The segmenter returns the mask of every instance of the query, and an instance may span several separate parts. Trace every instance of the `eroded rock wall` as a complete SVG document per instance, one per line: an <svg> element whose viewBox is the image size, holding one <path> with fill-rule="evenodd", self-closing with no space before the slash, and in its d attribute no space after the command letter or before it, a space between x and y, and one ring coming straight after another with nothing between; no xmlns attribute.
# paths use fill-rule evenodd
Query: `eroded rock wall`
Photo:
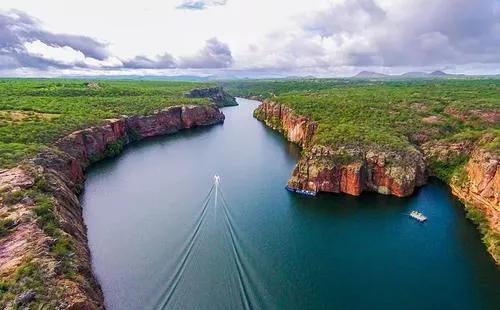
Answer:
<svg viewBox="0 0 500 310"><path fill-rule="evenodd" d="M304 189L317 192L324 192L345 193L353 195L358 195L365 191L375 191L382 194L393 195L401 197L411 195L416 187L423 185L426 181L425 172L425 165L422 154L415 149L403 150L396 152L373 150L366 151L354 148L345 148L333 149L327 146L313 145L313 137L317 127L316 123L305 117L297 115L293 110L286 106L269 101L265 101L257 109L253 115L274 129L283 133L289 141L295 142L304 147L304 154L297 164L288 183L289 187Z"/></svg>
<svg viewBox="0 0 500 310"><path fill-rule="evenodd" d="M483 235L483 239L493 258L500 264L500 159L498 152L485 150L482 146L496 138L488 134L476 141L428 141L418 147L395 151L371 150L341 147L335 149L314 143L314 135L318 125L305 117L298 115L287 106L269 101L265 101L254 111L254 116L272 128L283 133L289 141L295 142L303 147L303 154L296 165L288 182L289 187L319 192L345 193L352 195L359 195L364 191L373 191L384 194L402 197L411 195L417 187L424 185L429 170L442 171L456 167L457 171L452 172L453 177L448 181L453 193L464 202L469 217L477 223ZM461 163L465 158L466 162L463 168ZM443 175L433 175L445 179Z"/></svg>
<svg viewBox="0 0 500 310"><path fill-rule="evenodd" d="M34 158L14 168L0 171L0 188L1 192L0 215L9 225L4 234L0 235L0 276L4 279L15 277L17 270L28 262L42 270L40 277L44 284L44 294L50 295L50 306L61 308L78 309L100 309L104 308L102 291L92 273L85 225L83 219L81 206L77 196L84 179L84 169L91 163L104 157L116 155L127 144L134 140L176 132L182 129L215 124L224 122L224 116L218 108L212 105L189 105L171 107L148 116L127 117L109 120L101 125L74 132L57 141L52 148L46 148ZM46 224L46 219L40 213L40 206L48 201L53 208L53 214L57 220L57 226L62 232L61 236L68 240L71 245L72 252L60 258L54 251L54 246L57 242ZM33 198L31 192L36 191L44 192L37 196L45 199ZM11 303L4 306L8 309L14 307ZM39 296L34 298L42 299L47 297Z"/></svg>
<svg viewBox="0 0 500 310"><path fill-rule="evenodd" d="M497 263L500 264L500 162L500 156L480 148L476 148L472 153L463 170L463 175L458 175L451 180L450 184L453 194L460 198L464 203L466 208L475 208L480 211L484 222L480 222L482 219L476 219L483 234L483 239L490 253Z"/></svg>
<svg viewBox="0 0 500 310"><path fill-rule="evenodd" d="M270 127L284 134L290 142L294 142L303 147L307 146L311 142L317 127L316 123L303 116L298 115L290 108L283 105L274 103L270 101L265 101L254 111L254 116Z"/></svg>

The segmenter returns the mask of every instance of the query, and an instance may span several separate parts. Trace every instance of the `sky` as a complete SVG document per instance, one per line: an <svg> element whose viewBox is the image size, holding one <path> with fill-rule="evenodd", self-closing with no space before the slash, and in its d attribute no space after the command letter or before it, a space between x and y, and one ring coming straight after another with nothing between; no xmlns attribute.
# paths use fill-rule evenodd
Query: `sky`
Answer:
<svg viewBox="0 0 500 310"><path fill-rule="evenodd" d="M338 76L349 76L363 70L392 74L414 71L444 70L449 73L482 74L500 74L500 0L240 0L143 0L139 1L95 0L78 1L68 0L1 0L0 5L0 76L129 75L209 75L232 77L262 77L312 75L321 77Z"/></svg>

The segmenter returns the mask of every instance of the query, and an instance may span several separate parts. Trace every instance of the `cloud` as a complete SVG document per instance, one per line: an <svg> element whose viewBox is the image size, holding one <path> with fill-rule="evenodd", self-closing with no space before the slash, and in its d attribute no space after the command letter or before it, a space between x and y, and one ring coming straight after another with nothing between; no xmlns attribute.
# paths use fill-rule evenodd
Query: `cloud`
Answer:
<svg viewBox="0 0 500 310"><path fill-rule="evenodd" d="M174 68L191 69L203 69L226 68L232 65L233 61L231 51L227 45L221 42L217 38L213 38L206 41L205 46L199 51L195 55L182 57L176 59L171 55L167 53L153 58L145 56L137 56L128 60L122 60L123 68L130 69L170 69Z"/></svg>
<svg viewBox="0 0 500 310"><path fill-rule="evenodd" d="M20 11L10 11L5 13L0 12L0 70L23 68L29 68L41 70L56 69L91 69L104 70L135 69L146 69L201 68L225 68L231 65L233 60L229 47L215 38L206 41L206 45L195 55L188 57L182 57L177 60L171 54L167 53L153 57L141 55L128 59L120 59L112 55L105 44L86 36L73 35L52 33L44 30L36 19Z"/></svg>
<svg viewBox="0 0 500 310"><path fill-rule="evenodd" d="M285 7L285 0L274 2L257 1L251 3L231 2L235 9L231 15L231 26L227 27L220 21L230 17L222 10L213 10L206 14L196 14L196 20L187 19L185 10L203 10L228 4L227 0L177 0L180 5L176 8L169 6L173 27L152 29L137 27L145 39L139 46L148 54L129 54L137 47L114 37L109 38L114 51L130 55L128 59L112 54L109 45L88 36L57 33L45 30L38 20L20 11L0 12L0 70L13 70L17 68L30 68L55 72L90 70L102 72L137 70L162 73L181 71L241 70L251 72L316 72L327 74L365 70L380 70L398 72L403 69L414 71L438 68L465 68L470 72L479 67L478 72L496 72L500 63L500 0L364 0L312 1L308 4L291 1ZM250 26L241 17L249 14L250 7L261 12L271 4L271 8L282 7L282 14L273 19L271 9L266 11L270 17ZM183 37L201 40L212 37L197 51L192 49L197 42L175 42ZM171 49L154 50L158 46L173 41ZM175 50L180 51L194 50L193 54L170 54ZM155 39L155 44L148 45L147 38ZM156 38L160 36L164 38L160 44ZM210 25L200 30L200 25ZM187 23L195 26L185 27ZM228 41L221 42L218 37Z"/></svg>
<svg viewBox="0 0 500 310"><path fill-rule="evenodd" d="M153 59L146 56L137 56L132 59L123 62L123 67L131 69L164 69L175 68L176 64L174 59L172 55L166 53Z"/></svg>
<svg viewBox="0 0 500 310"><path fill-rule="evenodd" d="M309 16L306 16L306 21L303 26L306 31L316 33L324 37L329 37L341 33L354 34L366 30L367 26L383 21L386 17L386 12L372 0L350 0L335 6L331 6L328 10L313 13Z"/></svg>
<svg viewBox="0 0 500 310"><path fill-rule="evenodd" d="M110 57L105 44L86 36L51 33L42 29L39 22L34 18L22 12L13 10L15 11L0 12L0 69L6 69L24 67L36 68L44 70L51 67L60 68L67 68L77 66L81 66L86 67L85 58L90 58L99 61L104 61ZM74 63L70 63L54 58L48 57L42 53L33 50L33 44L40 46L43 45L46 50L50 50L57 53L56 49L60 49L64 53L76 53L80 55L82 59Z"/></svg>
<svg viewBox="0 0 500 310"><path fill-rule="evenodd" d="M273 33L258 44L259 49L248 49L245 60L238 57L237 65L246 65L250 64L259 68L324 68L333 70L341 66L362 67L421 67L455 65L462 65L472 63L500 63L500 0L415 0L410 2L405 0L348 0L335 5L330 5L324 9L302 14L296 17L295 27Z"/></svg>
<svg viewBox="0 0 500 310"><path fill-rule="evenodd" d="M228 0L184 0L181 4L177 6L177 9L188 10L202 10L207 9L211 7L222 6L226 4Z"/></svg>
<svg viewBox="0 0 500 310"><path fill-rule="evenodd" d="M182 57L179 62L178 66L181 68L226 68L232 65L233 61L232 53L227 44L220 42L217 38L213 38L206 41L205 47L200 50L196 55L187 57Z"/></svg>
<svg viewBox="0 0 500 310"><path fill-rule="evenodd" d="M390 2L379 0L352 0L308 16L302 27L304 32L302 39L306 41L318 36L325 42L335 42L330 52L335 52L343 64L357 66L375 65L392 66L420 66L451 63L456 64L475 62L485 63L492 62L500 62L500 0L421 0L409 2L401 0Z"/></svg>

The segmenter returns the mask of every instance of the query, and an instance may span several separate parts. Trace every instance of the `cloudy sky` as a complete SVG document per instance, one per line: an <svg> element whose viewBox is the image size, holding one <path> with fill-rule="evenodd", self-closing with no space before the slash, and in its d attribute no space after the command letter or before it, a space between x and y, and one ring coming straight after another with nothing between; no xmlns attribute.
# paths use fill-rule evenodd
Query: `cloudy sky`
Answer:
<svg viewBox="0 0 500 310"><path fill-rule="evenodd" d="M444 70L451 73L500 74L500 0L199 0L143 0L139 1L97 0L76 1L72 0L0 0L0 76L41 76L111 74L143 74L174 75L183 74L239 76L315 75L320 76L349 76L363 69L387 73L401 73L407 71L419 71Z"/></svg>

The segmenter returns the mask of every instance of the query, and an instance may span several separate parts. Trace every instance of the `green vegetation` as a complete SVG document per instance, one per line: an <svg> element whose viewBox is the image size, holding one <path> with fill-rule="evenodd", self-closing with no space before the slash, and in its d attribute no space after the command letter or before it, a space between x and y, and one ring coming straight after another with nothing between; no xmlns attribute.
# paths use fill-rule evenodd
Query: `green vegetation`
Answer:
<svg viewBox="0 0 500 310"><path fill-rule="evenodd" d="M234 96L256 96L289 106L297 113L308 117L319 124L313 142L325 145L388 150L401 150L418 146L427 141L441 140L450 142L471 141L476 142L488 132L493 138L485 141L483 147L488 150L496 152L500 151L500 124L495 121L500 110L500 79L433 79L372 81L368 80L330 79L307 79L303 80L285 80L229 81L221 83ZM446 163L436 162L430 165L431 172L446 181L463 166L467 158L459 156Z"/></svg>
<svg viewBox="0 0 500 310"><path fill-rule="evenodd" d="M13 225L14 223L12 219L8 219L8 218L6 219L0 219L0 237L3 237L10 229ZM1 286L0 289L1 291Z"/></svg>
<svg viewBox="0 0 500 310"><path fill-rule="evenodd" d="M202 98L187 98L185 94L194 88L203 88L216 86L208 83L147 81L98 81L88 82L80 80L28 79L0 79L0 168L16 165L23 159L33 156L42 148L73 131L102 123L107 119L121 117L125 115L140 115L149 114L169 106L184 104L208 104L210 99ZM54 198L55 191L59 190L57 182L50 173L35 171L26 165L26 171L34 177L34 185L27 189L19 190L6 190L0 194L2 209L0 221L0 237L4 237L16 229L19 222L33 220L50 239L50 256L57 264L55 273L63 278L79 282L77 268L73 259L75 250L74 240L61 223L59 206ZM29 258L13 274L0 280L0 308L9 302L13 309L27 308L31 309L54 308L61 299L58 295L63 288L46 282L54 281L54 275L47 272L45 263L41 261L38 253L31 253ZM103 157L114 156L121 152L126 141L120 140L107 144ZM27 201L29 213L16 217L16 203ZM128 133L133 141L141 139L139 132L132 130Z"/></svg>
<svg viewBox="0 0 500 310"><path fill-rule="evenodd" d="M463 167L469 158L465 155L461 154L454 157L445 161L440 161L432 157L428 163L428 169L433 172L433 175L444 181L448 183L451 181L452 177L458 177L463 178L466 176L463 172ZM460 180L462 184L466 180L461 180Z"/></svg>
<svg viewBox="0 0 500 310"><path fill-rule="evenodd" d="M482 236L482 241L490 251L494 257L499 258L500 256L500 234L492 228L489 224L484 212L477 207L470 204L466 204L466 216L473 222L477 225L480 232Z"/></svg>
<svg viewBox="0 0 500 310"><path fill-rule="evenodd" d="M256 96L267 98L290 107L297 113L308 117L318 122L318 131L315 137L318 143L329 145L348 145L400 149L412 146L420 136L428 139L463 138L465 133L470 133L468 138L473 139L488 131L498 135L499 123L492 124L484 112L498 112L500 108L500 79L454 80L409 80L377 81L338 79L307 79L305 80L280 80L224 82L223 86L232 94L238 96ZM493 149L499 144L494 145L489 146Z"/></svg>
<svg viewBox="0 0 500 310"><path fill-rule="evenodd" d="M104 157L113 157L117 155L122 152L123 149L126 142L126 141L122 139L118 139L118 140L112 142L107 145L106 144L106 148L104 152Z"/></svg>
<svg viewBox="0 0 500 310"><path fill-rule="evenodd" d="M71 276L74 272L71 267L70 255L74 251L69 236L61 229L60 224L55 211L55 206L51 197L50 188L46 179L42 176L38 176L36 179L35 184L30 190L24 192L24 196L32 198L36 202L36 206L32 209L36 217L36 221L45 234L53 238L54 242L51 247L51 252L61 263L62 271Z"/></svg>
<svg viewBox="0 0 500 310"><path fill-rule="evenodd" d="M25 262L18 267L15 272L10 278L0 280L0 305L6 305L11 302L12 309L54 309L61 293L49 288L46 282L44 270L40 264L31 258L27 258ZM31 293L31 297L22 302L16 299L23 294Z"/></svg>
<svg viewBox="0 0 500 310"><path fill-rule="evenodd" d="M34 155L40 148L73 131L101 123L108 118L114 118L126 115L148 114L152 112L169 106L188 103L195 104L209 103L207 99L194 99L185 97L185 93L194 88L214 86L214 84L191 82L139 81L96 81L89 83L83 80L55 79L0 79L0 167L12 166L24 158Z"/></svg>
<svg viewBox="0 0 500 310"><path fill-rule="evenodd" d="M406 79L396 80L328 79L237 81L228 81L221 84L233 95L266 99L290 107L299 115L307 116L319 125L312 144L322 144L338 150L343 148L361 150L374 149L395 151L420 147L427 142L435 142L438 152L431 158L427 158L427 167L430 174L455 185L466 184L469 178L463 167L469 159L467 145L475 144L488 151L498 154L500 150L500 78L465 79ZM467 216L477 224L483 236L483 240L494 257L500 257L500 236L488 223L482 210L473 206L467 206ZM453 143L458 143L457 150L447 152L447 148ZM280 129L280 123L273 119L269 121L273 127ZM337 160L337 155L328 161ZM440 150L446 155L441 156Z"/></svg>

